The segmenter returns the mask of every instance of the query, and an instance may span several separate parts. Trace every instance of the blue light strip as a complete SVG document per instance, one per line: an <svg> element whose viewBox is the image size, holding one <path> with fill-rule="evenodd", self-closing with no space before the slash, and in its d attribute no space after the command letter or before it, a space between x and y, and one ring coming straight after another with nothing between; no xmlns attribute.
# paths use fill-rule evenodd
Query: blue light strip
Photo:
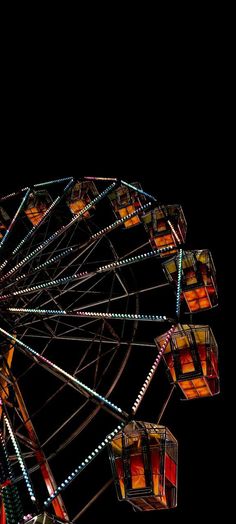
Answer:
<svg viewBox="0 0 236 524"><path fill-rule="evenodd" d="M84 177L84 180L89 180L104 181L117 181L117 178L113 177Z"/></svg>
<svg viewBox="0 0 236 524"><path fill-rule="evenodd" d="M9 194L1 197L0 200L0 202L4 201L11 198L15 196L17 196L21 193L25 191L27 191L28 187L27 188L23 188L20 190Z"/></svg>
<svg viewBox="0 0 236 524"><path fill-rule="evenodd" d="M62 178L55 180L50 181L42 183L35 184L33 187L35 188L40 187L42 187L58 183L64 182L68 180L73 182L74 181L73 177L65 177L67 178Z"/></svg>
<svg viewBox="0 0 236 524"><path fill-rule="evenodd" d="M125 418L127 417L127 414L120 408L95 391L73 376L42 355L37 352L29 346L24 343L20 340L13 336L11 334L0 327L0 332L12 341L14 341L16 344L24 349L26 353L33 357L33 359L37 361L46 367L55 371L60 375L68 379L73 383L80 387L83 391L87 392L93 398L99 401L99 403L106 405L113 411Z"/></svg>
<svg viewBox="0 0 236 524"><path fill-rule="evenodd" d="M82 317L99 318L109 319L120 320L132 320L149 321L154 322L152 321L161 322L168 321L173 322L173 319L169 319L165 316L150 315L134 314L109 313L98 312L94 312L80 311L81 310L73 312L77 315Z"/></svg>
<svg viewBox="0 0 236 524"><path fill-rule="evenodd" d="M97 238L109 232L125 222L135 216L140 212L146 209L151 206L151 202L147 202L149 203L143 205L139 207L134 211L133 212L126 215L120 219L119 219L113 223L99 231L93 235L91 237L92 240Z"/></svg>
<svg viewBox="0 0 236 524"><path fill-rule="evenodd" d="M103 198L115 187L116 183L112 183L108 188L103 191L86 205L82 210L71 219L69 223L63 226L53 234L20 262L4 275L1 277L0 281L3 281L16 272L33 258L37 255L46 247L58 237L66 231L72 225L78 220L83 217L84 214L90 209L99 201Z"/></svg>
<svg viewBox="0 0 236 524"><path fill-rule="evenodd" d="M33 226L28 232L26 235L20 242L13 251L12 254L15 255L21 248L26 241L34 234L35 230L37 230L39 226L41 226L43 222L44 222L48 215L58 202L59 201L59 197L57 197L51 204L40 220L37 225Z"/></svg>
<svg viewBox="0 0 236 524"><path fill-rule="evenodd" d="M58 315L60 316L65 315L68 313L64 310L60 310L46 309L26 308L16 308L12 307L8 308L7 307L7 311L15 313L32 313L46 315Z"/></svg>
<svg viewBox="0 0 236 524"><path fill-rule="evenodd" d="M148 198L149 198L155 202L158 200L152 195L143 191L142 189L138 188L135 186L131 184L126 182L126 181L121 180L121 184L122 184L128 187L145 196Z"/></svg>
<svg viewBox="0 0 236 524"><path fill-rule="evenodd" d="M179 321L180 315L181 297L181 288L182 270L182 265L183 251L184 250L180 249L178 257L178 270L177 285L176 304L176 312L177 318Z"/></svg>
<svg viewBox="0 0 236 524"><path fill-rule="evenodd" d="M66 249L59 254L49 259L43 263L42 263L34 268L33 267L33 271L37 271L51 264L52 263L57 261L67 255L73 251L74 251L74 248L71 247Z"/></svg>
<svg viewBox="0 0 236 524"><path fill-rule="evenodd" d="M10 293L11 294L0 295L0 300L6 300L14 296L19 296L31 293L37 291L41 289L48 289L54 286L57 286L61 284L65 284L74 281L82 279L82 278L91 277L94 273L81 272L81 273L70 276L44 282L44 283L32 286ZM24 273L24 277L26 276Z"/></svg>
<svg viewBox="0 0 236 524"><path fill-rule="evenodd" d="M78 316L83 317L108 319L119 320L128 320L133 321L137 320L140 321L171 322L174 320L170 319L165 316L150 315L134 314L111 313L95 312L82 311L70 310L66 311L66 310L41 309L31 308L25 308L11 307L6 309L8 311L18 313L32 313L45 315L74 316Z"/></svg>
<svg viewBox="0 0 236 524"><path fill-rule="evenodd" d="M168 332L167 331L166 337L162 346L155 360L139 393L132 407L132 412L133 416L136 413L139 406L146 392L155 373L167 346L171 337L173 331L174 331L175 327L173 324L172 326Z"/></svg>
<svg viewBox="0 0 236 524"><path fill-rule="evenodd" d="M120 423L112 432L108 434L92 452L71 472L57 488L44 502L44 506L47 507L51 504L52 500L58 496L61 492L65 490L74 479L95 459L112 440L122 429L125 425L125 423Z"/></svg>
<svg viewBox="0 0 236 524"><path fill-rule="evenodd" d="M61 201L65 194L73 183L73 179L70 179L69 183L66 186L63 191L62 195L58 196L57 197L51 204L47 210L43 215L41 219L36 226L33 226L26 235L20 242L13 251L13 255L17 253L25 242L34 234L35 230L37 230L45 221L50 213L59 202Z"/></svg>
<svg viewBox="0 0 236 524"><path fill-rule="evenodd" d="M54 286L62 285L70 282L86 278L90 278L94 276L98 273L107 272L112 270L118 268L140 262L144 261L148 259L159 255L164 252L167 252L172 250L174 246L168 246L159 250L155 249L152 251L139 255L125 259L112 262L103 266L101 266L92 272L83 272L66 277L58 279L47 281L43 283L32 286L4 295L0 295L0 300L7 300L13 296L17 296L26 294L41 290L42 289L48 289ZM60 258L63 255L58 255L49 260L35 268L36 271L56 260ZM14 280L17 282L26 277L28 275L24 274ZM74 248L68 248L64 254L68 253Z"/></svg>
<svg viewBox="0 0 236 524"><path fill-rule="evenodd" d="M171 246L166 247L159 249L153 249L152 251L144 253L145 254L138 255L124 259L119 260L99 267L96 272L103 272L114 269L124 266L139 262L144 261L150 258L160 255L165 252L168 252L174 249L176 247L171 245Z"/></svg>
<svg viewBox="0 0 236 524"><path fill-rule="evenodd" d="M3 417L7 427L13 446L15 450L18 461L22 472L23 478L25 482L31 500L35 503L36 499L31 481L21 453L19 446L12 429L11 424L7 416L4 413Z"/></svg>
<svg viewBox="0 0 236 524"><path fill-rule="evenodd" d="M3 238L0 243L0 250L1 248L5 242L9 234L15 223L18 216L21 211L28 196L30 192L30 188L27 188L26 194L24 196L21 203L16 212L9 226L9 227L5 233Z"/></svg>

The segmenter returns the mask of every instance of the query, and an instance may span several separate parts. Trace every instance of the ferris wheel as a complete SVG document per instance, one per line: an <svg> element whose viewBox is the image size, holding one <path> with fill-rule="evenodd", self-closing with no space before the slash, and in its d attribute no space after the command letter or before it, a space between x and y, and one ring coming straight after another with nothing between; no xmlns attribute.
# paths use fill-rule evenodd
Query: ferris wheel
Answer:
<svg viewBox="0 0 236 524"><path fill-rule="evenodd" d="M138 182L131 183L115 178L86 177L79 179L69 177L36 184L0 198L0 342L1 346L0 389L0 524L78 521L88 507L113 482L119 500L128 502L135 511L167 510L177 506L178 443L171 431L161 424L161 418L176 389L184 399L190 400L214 396L219 392L218 353L215 337L210 326L195 321L197 315L217 306L217 292L215 270L211 254L208 249L189 250L185 248L187 225L181 204L162 205L155 196L145 192ZM170 386L157 421L138 420L137 413L161 361L165 364ZM93 472L94 494L87 500L78 488L78 482L90 467ZM102 460L112 467L110 478L101 486L94 472ZM137 381L128 381L137 349L142 352L142 364ZM163 296L168 293L168 301L157 299L159 293ZM71 514L72 499L77 508L75 515ZM143 341L140 328L147 325Z"/></svg>

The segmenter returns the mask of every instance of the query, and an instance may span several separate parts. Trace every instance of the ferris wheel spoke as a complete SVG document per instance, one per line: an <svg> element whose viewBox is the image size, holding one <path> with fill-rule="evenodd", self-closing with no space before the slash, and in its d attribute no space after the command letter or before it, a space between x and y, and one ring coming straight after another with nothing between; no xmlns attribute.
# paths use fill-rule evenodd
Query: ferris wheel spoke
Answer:
<svg viewBox="0 0 236 524"><path fill-rule="evenodd" d="M15 406L14 410L19 418L19 411L20 414L21 425L15 430L15 434L22 439L24 444L27 445L27 440L29 447L31 443L32 452L22 454L24 459L35 457L37 461L47 488L49 494L58 487L57 486L51 469L46 459L46 457L39 442L34 426L28 412L20 389L18 384L10 369L9 373L12 379L13 387L15 393L16 401L18 405L18 411ZM61 495L53 501L53 506L56 516L63 518L68 518L68 517ZM28 439L24 436L19 434L20 428L26 428L29 437Z"/></svg>
<svg viewBox="0 0 236 524"><path fill-rule="evenodd" d="M74 301L68 305L68 309L67 310L73 305L79 301L80 301L86 296L90 294L94 289L97 286L106 279L107 275L105 274L103 275L99 275L98 279L87 289L86 290L81 292L80 296ZM75 285L76 289L78 287L77 284ZM85 276L85 280L87 280L86 278ZM83 283L82 281L81 283Z"/></svg>
<svg viewBox="0 0 236 524"><path fill-rule="evenodd" d="M66 187L61 196L57 196L55 200L51 203L49 207L39 221L37 225L33 226L32 227L19 243L13 251L12 253L13 255L17 254L25 243L26 242L31 238L31 236L35 234L39 228L43 225L50 215L54 209L61 201L64 196L74 181L72 179L72 182L69 182Z"/></svg>
<svg viewBox="0 0 236 524"><path fill-rule="evenodd" d="M58 230L45 240L35 249L28 255L24 258L10 270L1 277L0 281L4 281L9 277L16 273L25 265L30 261L39 255L40 252L42 251L58 238L60 236L66 232L76 221L81 220L84 214L90 209L99 201L103 199L106 195L110 193L113 188L115 187L116 183L113 183L106 189L100 193L88 204L71 219L70 222L58 229Z"/></svg>
<svg viewBox="0 0 236 524"><path fill-rule="evenodd" d="M81 393L102 405L105 408L115 416L121 419L128 415L120 408L77 379L54 363L40 354L29 346L24 343L20 340L13 336L4 329L0 327L0 332L8 339L13 340L20 349L27 355L32 359L37 362L42 366L46 368L50 373L54 374L63 380L66 380Z"/></svg>
<svg viewBox="0 0 236 524"><path fill-rule="evenodd" d="M6 424L13 447L16 453L19 464L22 471L23 477L27 487L27 490L29 494L31 501L36 502L36 499L30 477L29 476L28 471L26 467L25 462L23 459L19 445L13 431L12 425L10 420L7 414L4 411L3 416L4 421Z"/></svg>
<svg viewBox="0 0 236 524"><path fill-rule="evenodd" d="M71 522L73 523L77 521L91 506L108 488L112 483L113 485L113 477L106 482L86 504L72 519Z"/></svg>
<svg viewBox="0 0 236 524"><path fill-rule="evenodd" d="M41 448L44 448L66 425L70 421L88 404L88 398L84 403L65 420L41 445ZM65 448L71 441L73 439L84 429L87 424L94 416L97 412L97 409L101 409L98 407L88 418L85 422L76 429L69 438L64 441L62 445L58 448L56 452L57 454ZM43 405L41 404L38 410L32 414L31 419L32 419L41 412L44 408L51 400L53 398L65 388L67 384L63 384L60 388L56 390L53 394ZM106 398L114 388L117 380L115 380L107 393ZM98 387L101 382L103 377L100 377L98 384ZM108 362L107 369L110 364L110 362ZM48 460L52 459L49 455ZM120 374L122 370L122 366L120 372Z"/></svg>
<svg viewBox="0 0 236 524"><path fill-rule="evenodd" d="M66 178L62 178L54 180L44 182L40 183L34 184L33 188L38 188L45 187L50 185L57 184L64 182L69 181L69 182L74 180L74 178L72 177L64 177Z"/></svg>
<svg viewBox="0 0 236 524"><path fill-rule="evenodd" d="M77 261L79 259L84 255L85 255L85 257L82 261L77 268L76 272L80 271L80 270L83 265L92 254L94 250L98 247L99 244L102 239L100 237L97 241L93 241L92 243L88 245L82 250L79 249L79 247L75 248L74 250L79 252L70 263L70 267L74 265ZM68 266L66 266L62 268L59 268L60 270L55 276L54 278L59 278L68 268Z"/></svg>
<svg viewBox="0 0 236 524"><path fill-rule="evenodd" d="M146 288L140 289L136 291L132 292L129 293L129 296L140 295L138 294L144 293L148 291L169 286L168 282L163 284L160 284ZM39 309L37 308L33 308L28 311L29 308L21 307L23 308L9 308L10 311L17 313L27 313L29 312L34 313L38 312L39 314ZM104 300L97 301L89 304L90 305L84 305L83 308L85 310L89 307L93 307L104 304L106 304L110 301L108 299L104 299ZM123 294L116 297L111 297L110 302L127 298L127 294ZM54 311L55 316L56 315L60 315L61 311L56 310L41 310L46 313L44 314L49 316L53 313L49 313L50 311ZM64 316L66 315L70 315L66 312L62 311L62 315ZM39 322L39 320L35 320L37 321L33 321L35 323ZM93 320L89 321L93 323ZM32 323L27 323L32 325ZM87 315L90 316L91 318L91 315ZM119 317L114 317L117 318Z"/></svg>
<svg viewBox="0 0 236 524"><path fill-rule="evenodd" d="M54 298L54 303L55 301L55 300L63 295L68 292L68 287L65 286L64 289L60 290L60 291ZM96 245L94 244L89 252L86 256L86 261L87 259L87 257L90 256L94 249L98 244L99 240L96 244ZM77 281L73 286L70 287L70 291L78 287L79 284L80 286L80 280L81 280L80 278L78 283ZM51 302L51 299L44 301L42 305L40 306L44 306ZM81 266L82 268L83 263L79 266L79 270ZM88 249L84 250L87 251L87 250ZM61 271L60 274L62 273ZM90 245L89 247L91 247ZM88 278L90 278L89 276ZM82 253L81 254L82 256ZM73 279L72 280L73 282Z"/></svg>
<svg viewBox="0 0 236 524"><path fill-rule="evenodd" d="M140 321L173 322L173 318L169 318L164 315L155 315L124 313L117 313L95 312L79 310L68 311L50 310L31 309L23 308L8 308L8 311L15 312L24 312L47 316L53 316L57 315L61 316L84 317L100 319L127 320L133 321L134 320Z"/></svg>
<svg viewBox="0 0 236 524"><path fill-rule="evenodd" d="M131 218L139 213L152 204L148 203L143 206L141 206L135 210L135 211L116 221L112 224L104 228L91 236L89 240L85 243L81 245L78 249L82 249L83 251L76 256L73 262L74 262L92 245L99 240L101 240L103 237L105 235L124 223L128 218ZM162 251L166 251L168 248L164 248L160 250L159 250L158 254L162 252ZM65 268L56 276L58 277L67 268ZM130 262L131 264L131 259Z"/></svg>
<svg viewBox="0 0 236 524"><path fill-rule="evenodd" d="M21 195L21 194L29 189L28 187L24 188L23 188L18 191L14 192L11 193L0 197L0 202L3 202L8 200L19 195Z"/></svg>
<svg viewBox="0 0 236 524"><path fill-rule="evenodd" d="M174 391L176 388L175 384L173 384L164 403L162 407L161 411L158 417L157 424L160 424L161 420L168 405L172 397L172 395Z"/></svg>
<svg viewBox="0 0 236 524"><path fill-rule="evenodd" d="M160 289L165 287L169 287L169 283L162 283L164 284L159 284L152 286L139 289L128 293L128 297L140 295L139 294L145 293L149 291L153 291L157 289ZM106 299L100 300L92 303L86 304L82 306L84 310L88 308L89 307L93 307L98 306L103 304L107 304L108 300L107 297ZM127 295L125 294L121 294L123 295L118 295L111 298L110 302L118 301L122 299L127 299Z"/></svg>
<svg viewBox="0 0 236 524"><path fill-rule="evenodd" d="M51 255L54 255L55 251L51 252L49 258L44 262L43 262L35 267L33 267L31 271L28 271L18 277L12 282L3 287L4 290L8 289L13 286L24 280L30 279L33 277L37 276L36 273L38 273L52 264L53 264L58 261L61 261L61 259L72 253L75 248L71 247L69 247L57 255L53 256ZM65 268L67 267L66 265Z"/></svg>
<svg viewBox="0 0 236 524"><path fill-rule="evenodd" d="M119 182L119 179L116 177L102 177L98 176L100 177L94 176L85 176L84 178L85 180L89 180L94 181L94 180L99 181L110 181Z"/></svg>
<svg viewBox="0 0 236 524"><path fill-rule="evenodd" d="M165 287L169 287L170 284L167 282L168 283L158 284L154 286L144 288L133 292L129 292L128 295L131 296L143 293L157 289L160 289ZM87 309L88 307L92 307L100 305L105 304L108 302L108 298L101 300L87 304L83 306L83 309ZM125 292L125 294L112 297L110 300L110 302L127 298L127 294ZM73 287L70 288L70 292L73 289L77 288L78 285L80 285L80 281L79 283L75 283ZM59 297L67 291L64 290L56 295L55 299ZM41 305L43 306L48 304L51 300L47 300ZM89 289L89 290L90 294L92 288ZM86 290L85 294L89 292ZM69 305L72 307L73 303Z"/></svg>
<svg viewBox="0 0 236 524"><path fill-rule="evenodd" d="M26 191L18 208L5 233L1 241L0 242L0 248L1 250L6 241L14 226L19 215L23 208L25 202L30 192L30 188L26 188ZM5 262L7 261L4 261L0 268L1 270L4 264L5 267Z"/></svg>
<svg viewBox="0 0 236 524"><path fill-rule="evenodd" d="M17 376L15 377L16 383L24 378L29 372L30 371L36 366L36 362L33 362L22 372ZM50 339L45 343L43 348L41 352L41 355L44 355L48 348L51 341L51 337L50 335ZM41 334L40 336L40 340L42 338ZM20 335L19 338L21 341ZM39 338L38 334L37 337L38 338ZM24 335L25 337L25 334Z"/></svg>
<svg viewBox="0 0 236 524"><path fill-rule="evenodd" d="M165 339L161 348L152 366L142 387L132 407L131 411L133 415L135 415L140 405L149 386L159 365L165 351L175 327L175 325L173 325L167 333Z"/></svg>
<svg viewBox="0 0 236 524"><path fill-rule="evenodd" d="M53 494L46 499L43 506L47 507L51 504L52 500L59 494L86 468L103 450L112 439L122 428L123 424L122 423L111 432L107 434L103 441L102 441L98 445L84 460L78 467L74 469L71 473L58 487Z"/></svg>
<svg viewBox="0 0 236 524"><path fill-rule="evenodd" d="M109 272L114 269L133 264L138 262L147 260L147 259L157 255L163 250L155 250L129 259L119 260L103 266L101 266L96 270L90 273L86 272L76 273L73 275L59 279L57 279L46 282L17 291L10 294L0 296L0 300L6 300L12 298L12 296L18 296L26 294L33 293L38 290L41 289L47 290L48 288L71 282L75 280L81 280L83 284L84 280L86 280L94 277L98 274ZM118 278L122 286L125 290L127 295L128 293L126 288L119 275L117 273L117 278ZM100 282L99 279L91 288L82 294L81 298ZM164 248L165 251L173 248L173 245L169 248ZM163 285L169 285L167 282ZM150 291L150 288L146 289Z"/></svg>
<svg viewBox="0 0 236 524"><path fill-rule="evenodd" d="M99 332L100 344L98 345L97 352L97 358L94 372L93 387L94 388L96 387L97 381L98 371L101 358L102 347L102 340L105 326L105 322L103 321L102 321L100 333ZM111 283L109 295L109 300L111 297L113 292L114 286L115 275L113 275L112 281ZM116 337L119 338L117 334L116 333ZM117 348L117 343L116 345L116 350ZM104 355L104 354L102 355L103 357Z"/></svg>
<svg viewBox="0 0 236 524"><path fill-rule="evenodd" d="M86 333L87 335L89 334L95 337L97 335L98 331L94 331L96 332L86 329L84 329L80 326L74 326L69 324L65 322L60 321L60 327L62 327L66 326L70 328L66 330L61 332L60 330L60 335L68 335L77 331ZM109 340L110 342L114 342L114 335L113 338L109 337L108 336L103 334L102 336L102 340Z"/></svg>
<svg viewBox="0 0 236 524"><path fill-rule="evenodd" d="M139 193L144 196L151 199L152 201L157 202L157 198L152 195L144 191L140 188L137 186L135 186L123 180L121 180L121 184L132 189L138 193Z"/></svg>
<svg viewBox="0 0 236 524"><path fill-rule="evenodd" d="M90 401L86 400L85 400L81 406L74 411L73 412L70 416L66 418L54 432L50 434L44 442L42 442L41 447L44 448L68 425L69 421L70 422L75 418L88 403Z"/></svg>
<svg viewBox="0 0 236 524"><path fill-rule="evenodd" d="M134 321L132 320L139 321L149 321L154 322L152 321L161 322L173 322L173 319L160 315L135 314L129 313L114 313L98 312L94 312L78 310L79 311L74 311L73 313L67 312L66 315L77 315L80 317L85 317L102 318L117 320L127 320Z"/></svg>
<svg viewBox="0 0 236 524"><path fill-rule="evenodd" d="M176 302L176 315L178 320L180 319L180 315L181 299L181 285L182 271L182 267L183 251L184 250L180 249L178 259L178 270L177 283Z"/></svg>
<svg viewBox="0 0 236 524"><path fill-rule="evenodd" d="M0 300L4 300L11 299L11 298L33 293L38 291L41 289L46 291L50 288L53 287L58 286L67 282L71 282L77 280L82 280L87 279L92 277L96 274L94 273L88 274L80 273L75 275L74 275L60 279L51 280L46 282L18 290L19 291L14 291L11 293L3 295L0 295Z"/></svg>
<svg viewBox="0 0 236 524"><path fill-rule="evenodd" d="M79 375L81 373L85 370L97 363L103 359L112 352L114 356L114 349L115 351L119 348L119 344L117 341L116 345L114 345L114 341L112 347L102 353L98 353L98 356L82 367L79 367L78 365L78 369L74 372L75 376ZM94 389L97 384L94 384L93 387ZM101 341L98 342L101 343Z"/></svg>
<svg viewBox="0 0 236 524"><path fill-rule="evenodd" d="M151 206L151 202L148 202L148 203L141 205L140 206L136 208L136 210L129 213L123 217L117 220L111 224L107 226L93 234L91 236L90 240L85 243L85 244L81 246L84 247L89 243L94 240L96 240L100 237L106 235L115 229L124 224L127 220L131 219Z"/></svg>
<svg viewBox="0 0 236 524"><path fill-rule="evenodd" d="M18 296L34 292L41 289L47 290L48 288L63 285L70 282L75 280L88 279L93 277L100 273L110 272L112 270L125 266L129 266L133 264L145 261L151 258L159 255L163 252L169 251L173 249L173 245L167 248L163 248L159 250L155 250L132 257L120 259L105 265L100 266L96 269L90 273L87 271L80 273L75 273L72 275L58 279L50 280L34 286L31 285L30 287L21 289L5 295L0 295L0 300L6 300L11 298L14 296ZM120 275L117 274L117 277L125 290L127 295L127 290L122 281Z"/></svg>
<svg viewBox="0 0 236 524"><path fill-rule="evenodd" d="M59 335L55 335L54 338L56 340L72 341L79 342L94 342L94 344L99 343L100 343L100 339L93 339L92 337L72 336ZM156 349L156 345L155 344L148 341L139 341L135 342L131 342L133 347L148 348L146 347ZM51 339L51 337L52 336L43 334L42 335L28 334L24 335L24 337L29 338L34 338ZM128 346L130 342L127 340L118 342L120 346ZM103 340L103 344L114 344L114 340Z"/></svg>
<svg viewBox="0 0 236 524"><path fill-rule="evenodd" d="M100 266L94 271L90 273L88 271L88 279L96 273L107 271L123 266L131 265L131 264L145 260L149 257L149 258L153 256L160 255L160 253L173 249L173 246L167 248L163 248L159 250L155 250L138 256L127 259L116 260L114 263L108 264L104 266ZM92 251L88 254L86 258L80 266L85 263L86 260L93 250L97 247L94 243L96 237L96 242L102 238L102 236L108 231L102 230L101 231L92 236L82 253L79 253L77 257L72 261L74 262L82 255L85 250L89 249L92 242ZM109 229L113 229L122 223L127 220L127 216L115 222L113 225L109 226ZM57 276L63 273L68 267L64 267ZM130 214L130 216L136 214L139 210L139 209L134 212ZM70 276L72 277L67 277L69 282L75 275ZM63 283L63 279L61 279L58 283ZM55 285L57 285L57 281L55 281ZM43 266L40 264L40 268Z"/></svg>

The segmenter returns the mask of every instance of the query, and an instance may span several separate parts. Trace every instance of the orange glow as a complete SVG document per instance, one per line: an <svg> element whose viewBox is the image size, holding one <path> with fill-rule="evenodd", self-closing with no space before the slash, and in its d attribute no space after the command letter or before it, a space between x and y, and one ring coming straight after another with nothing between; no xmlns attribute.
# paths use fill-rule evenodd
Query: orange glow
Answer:
<svg viewBox="0 0 236 524"><path fill-rule="evenodd" d="M124 479L123 463L121 458L117 458L115 461L116 469L119 481L120 488L121 490L122 498L125 498L125 494Z"/></svg>
<svg viewBox="0 0 236 524"><path fill-rule="evenodd" d="M25 210L25 212L32 224L35 226L39 223L45 214L47 210L47 208L45 205L41 205L41 209L35 207L31 207Z"/></svg>
<svg viewBox="0 0 236 524"><path fill-rule="evenodd" d="M160 247L164 247L175 244L175 240L173 238L172 234L168 234L164 235L158 236L154 238L155 243L158 248Z"/></svg>
<svg viewBox="0 0 236 524"><path fill-rule="evenodd" d="M3 360L2 364L0 367L0 373L1 371L0 380L1 396L2 400L4 400L8 398L9 392L8 382L7 378L9 377L9 370L11 369L14 351L14 345L15 343L13 339L12 341L9 345L9 349L8 350L5 354L5 360ZM0 419L2 415L2 407L0 404ZM16 336L16 333L13 333L14 336Z"/></svg>
<svg viewBox="0 0 236 524"><path fill-rule="evenodd" d="M141 453L139 454L130 456L131 479L132 484L132 488L135 489L145 488L146 486L145 476L144 471L144 466L142 454Z"/></svg>
<svg viewBox="0 0 236 524"><path fill-rule="evenodd" d="M69 208L71 209L72 213L76 214L80 212L87 204L81 199L77 199L79 200L71 201L69 204ZM90 216L89 212L87 210L84 214L84 217L89 218Z"/></svg>
<svg viewBox="0 0 236 524"><path fill-rule="evenodd" d="M208 297L207 291L206 287L199 287L194 290L184 292L184 296L188 305L190 311L194 312L200 309L204 309L211 308L212 305Z"/></svg>
<svg viewBox="0 0 236 524"><path fill-rule="evenodd" d="M160 232L165 231L167 229L167 225L165 220L158 220L157 225L157 231Z"/></svg>
<svg viewBox="0 0 236 524"><path fill-rule="evenodd" d="M2 498L0 501L0 524L6 524L7 522L5 510Z"/></svg>
<svg viewBox="0 0 236 524"><path fill-rule="evenodd" d="M186 285L191 285L197 283L197 280L196 275L194 270L188 270L185 275L186 279Z"/></svg>
<svg viewBox="0 0 236 524"><path fill-rule="evenodd" d="M120 500L126 500L144 511L148 511L152 509L166 509L176 506L177 466L176 462L177 458L177 444L167 427L140 422L139 424L147 430L145 435L141 428L136 428L136 421L132 421L124 428L125 440L122 433L118 434L111 443L112 449L112 462L115 469L114 474L117 493Z"/></svg>
<svg viewBox="0 0 236 524"><path fill-rule="evenodd" d="M207 374L207 370L206 353L206 347L203 343L202 345L198 345L198 352L200 357L201 363L203 374L205 377Z"/></svg>
<svg viewBox="0 0 236 524"><path fill-rule="evenodd" d="M151 449L151 460L152 468L153 476L152 474L153 480L153 489L154 495L158 495L162 494L162 490L163 492L162 486L159 486L160 468L160 455L159 450L155 449Z"/></svg>
<svg viewBox="0 0 236 524"><path fill-rule="evenodd" d="M177 482L177 477L176 464L168 454L165 454L165 475L166 477L172 485L176 486Z"/></svg>
<svg viewBox="0 0 236 524"><path fill-rule="evenodd" d="M216 356L213 352L213 354L211 354L211 368L209 376L214 377L218 377L218 361Z"/></svg>
<svg viewBox="0 0 236 524"><path fill-rule="evenodd" d="M123 218L136 210L136 207L134 205L130 205L126 207L118 210L120 217ZM126 220L124 224L126 228L129 228L138 224L141 222L140 218L137 216L135 216L130 219Z"/></svg>
<svg viewBox="0 0 236 524"><path fill-rule="evenodd" d="M164 359L168 368L169 376L170 381L179 385L185 397L189 399L212 396L216 395L219 391L218 356L217 345L212 332L209 326L193 325L181 325L179 324L172 335L172 340L167 347L164 354ZM166 333L154 339L159 349L162 346ZM199 302L208 299L207 297L190 302L195 302L199 308Z"/></svg>
<svg viewBox="0 0 236 524"><path fill-rule="evenodd" d="M185 293L185 297L187 301L190 301L195 299L198 298L197 295L196 290L192 290L194 291L186 291Z"/></svg>
<svg viewBox="0 0 236 524"><path fill-rule="evenodd" d="M176 382L176 375L174 367L174 360L172 352L167 354L166 353L164 357L174 382Z"/></svg>
<svg viewBox="0 0 236 524"><path fill-rule="evenodd" d="M199 299L199 305L201 309L203 309L211 307L211 304L208 298L206 296L205 298Z"/></svg>
<svg viewBox="0 0 236 524"><path fill-rule="evenodd" d="M151 449L151 461L152 467L153 491L154 495L159 498L157 499L163 506L167 507L167 501L164 490L163 486L160 479L160 451L157 449Z"/></svg>
<svg viewBox="0 0 236 524"><path fill-rule="evenodd" d="M195 371L195 369L193 361L190 350L189 348L185 349L182 349L180 352L180 360L182 369L182 373L186 373L190 372Z"/></svg>
<svg viewBox="0 0 236 524"><path fill-rule="evenodd" d="M3 234L4 234L6 230L6 226L1 222L0 223L0 239L3 238Z"/></svg>
<svg viewBox="0 0 236 524"><path fill-rule="evenodd" d="M179 384L186 398L189 399L197 398L202 397L212 396L212 393L208 386L207 379L204 377L200 377L202 378L198 378L188 381L179 381Z"/></svg>
<svg viewBox="0 0 236 524"><path fill-rule="evenodd" d="M200 287L202 288L196 288L196 293L199 298L205 298L206 296L206 288L204 287Z"/></svg>
<svg viewBox="0 0 236 524"><path fill-rule="evenodd" d="M191 301L187 301L189 308L191 312L194 312L200 309L199 302L197 300L193 300Z"/></svg>

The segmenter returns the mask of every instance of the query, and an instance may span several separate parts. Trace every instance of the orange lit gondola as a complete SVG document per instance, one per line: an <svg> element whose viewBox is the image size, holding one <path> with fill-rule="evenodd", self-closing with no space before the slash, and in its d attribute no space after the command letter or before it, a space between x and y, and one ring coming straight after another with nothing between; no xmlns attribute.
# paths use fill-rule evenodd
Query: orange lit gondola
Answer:
<svg viewBox="0 0 236 524"><path fill-rule="evenodd" d="M110 456L117 494L119 500L126 500L140 509L147 511L157 509L166 509L176 507L177 483L177 441L166 427L151 423L132 421L113 439L110 448Z"/></svg>
<svg viewBox="0 0 236 524"><path fill-rule="evenodd" d="M210 326L190 325L178 325L173 332L164 354L164 359L168 368L168 374L171 382L177 384L181 389L186 399L213 396L219 392L218 354L218 348ZM166 337L166 333L155 339L159 351Z"/></svg>
<svg viewBox="0 0 236 524"><path fill-rule="evenodd" d="M109 195L110 200L115 214L117 219L123 218L129 214L133 213L135 211L146 202L146 197L134 189L124 186L119 187L119 188ZM141 219L137 214L124 222L125 228L129 228L137 225L141 223ZM137 182L135 182L131 185L140 189L141 189L141 185Z"/></svg>
<svg viewBox="0 0 236 524"><path fill-rule="evenodd" d="M52 202L52 200L49 194L46 190L38 190L40 191L31 192L29 196L27 207L25 210L26 215L33 225L34 226L36 226L42 219L50 206Z"/></svg>
<svg viewBox="0 0 236 524"><path fill-rule="evenodd" d="M85 181L81 182L76 182L69 194L67 200L67 204L73 214L77 214L83 209L96 197L98 193L94 182L90 181ZM88 218L92 215L88 210L83 215L84 218Z"/></svg>
<svg viewBox="0 0 236 524"><path fill-rule="evenodd" d="M215 269L211 254L209 250L197 250L193 251L186 251L183 253L182 266L182 272L181 287L182 291L181 300L185 299L187 305L190 312L195 312L211 308L217 304L217 294ZM178 267L179 259L177 256L163 262L163 267L168 280L171 282L177 283L178 275Z"/></svg>
<svg viewBox="0 0 236 524"><path fill-rule="evenodd" d="M184 214L181 205L168 205L166 206L161 206L145 214L143 220L146 229L150 237L151 246L156 249L166 248L172 246L176 246L185 242L187 226ZM176 253L177 249L173 249L167 252L162 252L160 256L168 256L173 253Z"/></svg>

